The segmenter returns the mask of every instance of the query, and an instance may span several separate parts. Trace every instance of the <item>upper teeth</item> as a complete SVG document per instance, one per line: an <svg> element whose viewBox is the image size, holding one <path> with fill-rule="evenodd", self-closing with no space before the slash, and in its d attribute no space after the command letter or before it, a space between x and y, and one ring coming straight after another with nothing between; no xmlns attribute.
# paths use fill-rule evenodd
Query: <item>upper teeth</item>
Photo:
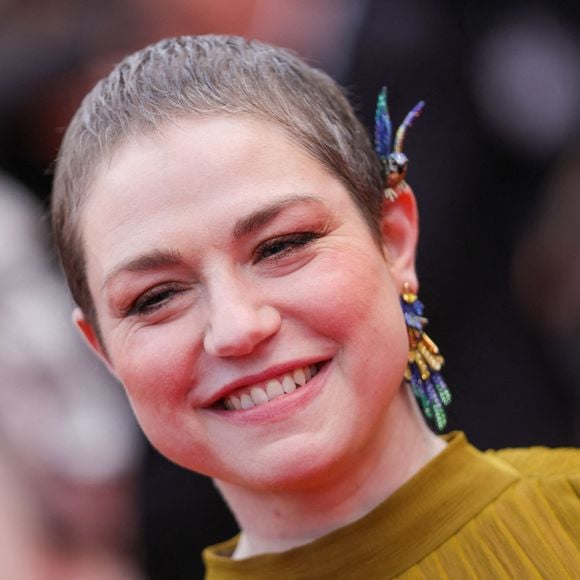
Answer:
<svg viewBox="0 0 580 580"><path fill-rule="evenodd" d="M318 373L318 369L316 365L313 365L296 369L293 371L267 381L248 386L238 390L224 398L223 402L226 409L233 410L247 409L264 404L285 394L289 394L305 383Z"/></svg>

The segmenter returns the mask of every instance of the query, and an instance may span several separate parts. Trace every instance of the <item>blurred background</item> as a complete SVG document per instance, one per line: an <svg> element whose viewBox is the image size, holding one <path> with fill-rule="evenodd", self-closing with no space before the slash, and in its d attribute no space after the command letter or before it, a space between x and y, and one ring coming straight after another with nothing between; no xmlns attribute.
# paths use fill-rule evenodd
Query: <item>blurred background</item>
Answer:
<svg viewBox="0 0 580 580"><path fill-rule="evenodd" d="M162 37L195 33L235 33L289 47L345 85L362 120L371 130L376 96L383 83L389 86L391 113L396 125L419 98L428 102L424 113L407 135L406 151L411 160L409 179L418 197L422 229L418 261L422 297L431 322L430 331L447 358L446 378L454 394L450 428L463 430L481 448L529 445L577 445L580 441L580 3L562 0L500 1L403 0L33 0L0 0L0 469L0 560L7 578L27 580L64 579L188 579L202 577L201 547L231 536L237 529L210 482L170 464L147 446L135 426L120 386L112 382L76 337L69 319L71 306L50 247L45 217L51 185L51 169L64 129L84 94L124 55Z"/></svg>

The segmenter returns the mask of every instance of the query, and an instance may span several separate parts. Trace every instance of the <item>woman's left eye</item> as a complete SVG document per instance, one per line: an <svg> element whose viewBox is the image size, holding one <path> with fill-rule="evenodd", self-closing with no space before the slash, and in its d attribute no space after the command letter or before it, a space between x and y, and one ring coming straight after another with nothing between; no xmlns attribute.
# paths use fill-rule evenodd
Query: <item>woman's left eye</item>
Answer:
<svg viewBox="0 0 580 580"><path fill-rule="evenodd" d="M256 250L254 256L254 264L265 259L279 259L300 249L308 245L317 239L321 237L321 233L311 232L300 232L277 237L263 242Z"/></svg>

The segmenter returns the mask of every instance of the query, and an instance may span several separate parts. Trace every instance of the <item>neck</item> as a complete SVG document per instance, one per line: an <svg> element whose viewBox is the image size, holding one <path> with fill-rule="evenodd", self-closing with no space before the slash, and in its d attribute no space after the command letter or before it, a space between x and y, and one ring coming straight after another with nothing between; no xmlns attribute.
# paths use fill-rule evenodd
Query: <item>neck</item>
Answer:
<svg viewBox="0 0 580 580"><path fill-rule="evenodd" d="M241 528L240 540L233 557L239 559L268 552L281 552L313 541L366 515L398 489L444 448L445 443L427 428L408 389L403 388L395 398L384 421L383 428L370 446L357 456L356 463L348 462L347 473L337 468L335 476L323 486L299 490L267 492L254 490L223 481L215 481L217 486L232 510Z"/></svg>

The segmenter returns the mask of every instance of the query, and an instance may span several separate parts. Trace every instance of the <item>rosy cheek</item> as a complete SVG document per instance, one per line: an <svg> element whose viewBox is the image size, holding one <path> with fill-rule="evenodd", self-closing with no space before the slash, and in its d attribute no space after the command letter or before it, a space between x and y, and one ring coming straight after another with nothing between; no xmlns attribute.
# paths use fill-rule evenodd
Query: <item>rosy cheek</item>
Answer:
<svg viewBox="0 0 580 580"><path fill-rule="evenodd" d="M382 276L376 263L372 260L364 259L360 260L355 256L343 263L335 262L327 268L319 268L311 284L304 287L302 293L294 295L296 302L306 305L308 309L312 314L313 319L325 320L336 329L343 326L346 332L352 329L352 324L366 320L373 315L379 305L384 303L388 290L384 285Z"/></svg>
<svg viewBox="0 0 580 580"><path fill-rule="evenodd" d="M186 386L184 382L187 376L191 381L191 357L195 351L177 332L168 332L171 328L167 325L142 329L126 339L116 358L119 364L115 368L128 393L130 399L136 404L142 403L166 407Z"/></svg>

